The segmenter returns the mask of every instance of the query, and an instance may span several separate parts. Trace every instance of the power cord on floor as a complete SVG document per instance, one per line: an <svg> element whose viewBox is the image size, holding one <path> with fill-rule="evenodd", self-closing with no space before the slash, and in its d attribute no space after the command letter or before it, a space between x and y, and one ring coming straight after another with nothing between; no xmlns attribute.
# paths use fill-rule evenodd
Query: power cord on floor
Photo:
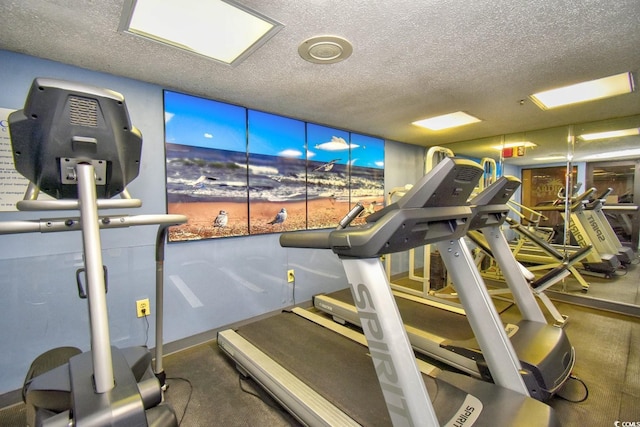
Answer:
<svg viewBox="0 0 640 427"><path fill-rule="evenodd" d="M560 392L556 393L556 397L557 396L562 399L572 403L580 403L586 401L589 395L589 392L588 387L584 381L578 377L572 374L568 378L574 380L580 383L584 388L585 393L583 398L575 400L574 400L562 395Z"/></svg>
<svg viewBox="0 0 640 427"><path fill-rule="evenodd" d="M142 312L146 323L145 337L144 346L146 347L148 343L148 339L149 327L150 327L149 322L147 317L149 317L145 314L145 310L143 308Z"/></svg>
<svg viewBox="0 0 640 427"><path fill-rule="evenodd" d="M612 275L615 276L623 276L627 275L628 271L628 270L623 268L623 269L616 270Z"/></svg>
<svg viewBox="0 0 640 427"><path fill-rule="evenodd" d="M188 384L189 388L189 391L186 404L185 405L183 412L178 422L178 426L180 426L187 412L188 407L190 403L193 391L193 387L192 383L188 379L181 377L167 377L166 379L167 381L172 380L177 380L182 381Z"/></svg>

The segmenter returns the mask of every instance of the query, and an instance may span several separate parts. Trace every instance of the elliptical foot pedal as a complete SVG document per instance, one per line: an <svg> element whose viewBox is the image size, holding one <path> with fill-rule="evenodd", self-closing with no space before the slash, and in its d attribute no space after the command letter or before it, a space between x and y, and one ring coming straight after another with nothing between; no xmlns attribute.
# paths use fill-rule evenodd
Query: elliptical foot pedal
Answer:
<svg viewBox="0 0 640 427"><path fill-rule="evenodd" d="M46 352L37 357L31 364L24 381L22 391L22 397L24 402L26 402L26 395L32 379L64 364L68 362L70 358L83 352L81 350L75 347L57 347Z"/></svg>

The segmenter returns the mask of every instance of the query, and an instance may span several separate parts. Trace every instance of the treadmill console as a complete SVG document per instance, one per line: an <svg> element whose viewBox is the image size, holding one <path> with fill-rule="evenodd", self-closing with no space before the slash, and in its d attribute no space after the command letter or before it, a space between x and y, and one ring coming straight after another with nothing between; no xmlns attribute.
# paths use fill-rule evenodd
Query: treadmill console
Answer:
<svg viewBox="0 0 640 427"><path fill-rule="evenodd" d="M403 251L445 239L456 239L466 234L472 211L467 201L484 171L477 163L465 159L445 158L410 189L401 199L366 218L367 223L363 226L320 232L301 232L283 233L280 238L281 245L285 247L330 248L341 257L372 258L385 254Z"/></svg>
<svg viewBox="0 0 640 427"><path fill-rule="evenodd" d="M512 176L502 176L493 184L487 188L470 201L474 214L469 226L469 230L475 230L494 225L500 225L505 221L509 211L507 203L521 184L520 180Z"/></svg>

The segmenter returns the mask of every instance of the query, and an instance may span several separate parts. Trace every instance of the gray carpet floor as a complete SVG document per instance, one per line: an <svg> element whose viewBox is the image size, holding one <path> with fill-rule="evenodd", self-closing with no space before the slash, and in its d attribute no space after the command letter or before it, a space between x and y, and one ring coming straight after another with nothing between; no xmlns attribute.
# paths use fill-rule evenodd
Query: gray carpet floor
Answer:
<svg viewBox="0 0 640 427"><path fill-rule="evenodd" d="M165 357L164 366L169 387L165 394L166 402L173 407L183 427L196 426L292 426L298 425L294 419L266 394L251 379L243 379L230 361L219 349L216 342L211 342Z"/></svg>
<svg viewBox="0 0 640 427"><path fill-rule="evenodd" d="M640 421L640 319L567 304L556 304L562 314L569 315L569 321L564 328L576 351L576 361L573 374L582 380L588 388L589 394L585 402L575 403L555 397L550 403L556 410L564 426L612 426L617 421ZM583 397L584 389L574 382L561 394L577 401Z"/></svg>

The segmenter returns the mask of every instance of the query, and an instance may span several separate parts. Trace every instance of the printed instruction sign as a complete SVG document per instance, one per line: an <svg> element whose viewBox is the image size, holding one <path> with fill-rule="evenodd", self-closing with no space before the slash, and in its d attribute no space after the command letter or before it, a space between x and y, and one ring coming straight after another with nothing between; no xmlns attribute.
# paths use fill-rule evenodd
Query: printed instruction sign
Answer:
<svg viewBox="0 0 640 427"><path fill-rule="evenodd" d="M15 110L4 108L0 108L0 211L17 211L16 207L16 203L23 199L29 181L16 171L14 167L10 136L9 134L8 117Z"/></svg>

